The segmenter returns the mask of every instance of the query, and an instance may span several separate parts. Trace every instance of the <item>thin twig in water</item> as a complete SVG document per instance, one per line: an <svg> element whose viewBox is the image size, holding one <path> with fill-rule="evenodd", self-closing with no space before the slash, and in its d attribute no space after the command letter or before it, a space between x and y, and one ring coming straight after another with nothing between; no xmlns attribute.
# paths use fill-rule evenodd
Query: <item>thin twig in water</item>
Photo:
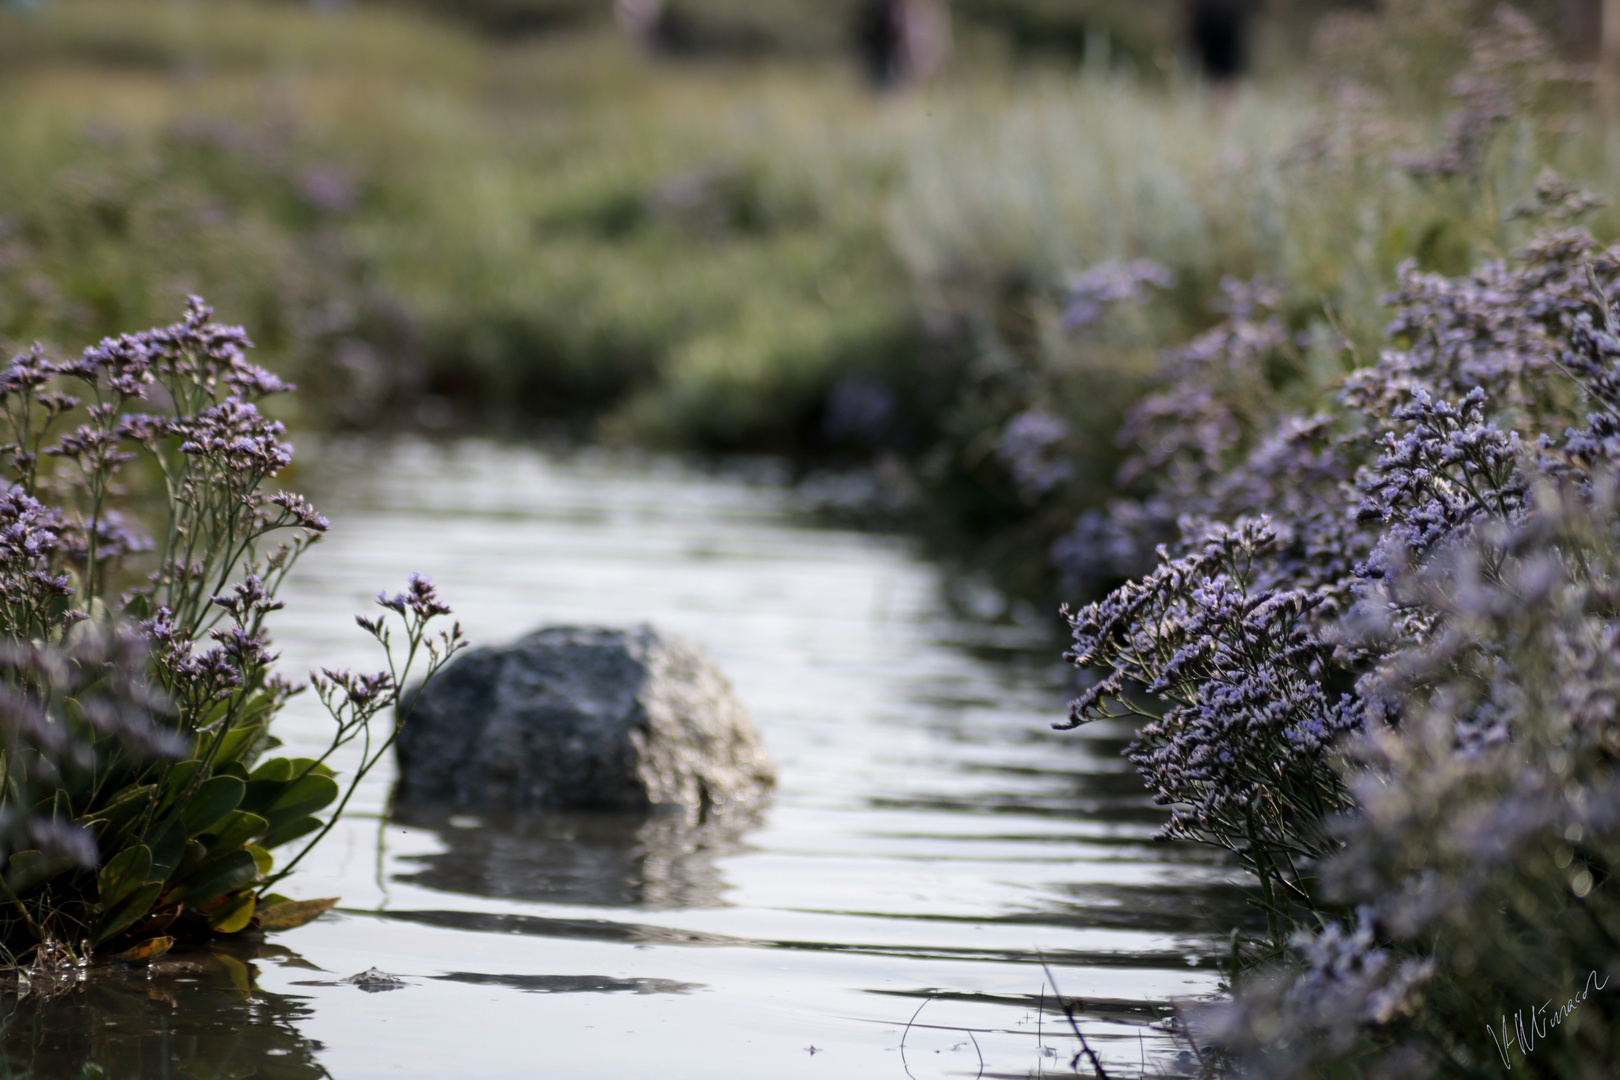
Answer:
<svg viewBox="0 0 1620 1080"><path fill-rule="evenodd" d="M905 1056L905 1047L906 1039L913 1024L923 1008L933 1000L932 995L921 1003L910 1018L903 1032L900 1047L902 1066L908 1076L915 1080L909 1069Z"/></svg>
<svg viewBox="0 0 1620 1080"><path fill-rule="evenodd" d="M1048 981L1053 987L1055 997L1061 1007L1081 1047L1081 1051L1071 1059L1071 1068L1077 1068L1082 1055L1088 1058L1099 1080L1110 1080L1097 1054L1091 1049L1074 1016L1074 1006L1064 1001L1050 967L1042 956L1041 962Z"/></svg>
<svg viewBox="0 0 1620 1080"><path fill-rule="evenodd" d="M1037 1019L1038 1076L1042 1073L1045 1054L1042 1031L1042 1023L1044 1011L1044 995L1045 983L1043 982L1038 1000Z"/></svg>

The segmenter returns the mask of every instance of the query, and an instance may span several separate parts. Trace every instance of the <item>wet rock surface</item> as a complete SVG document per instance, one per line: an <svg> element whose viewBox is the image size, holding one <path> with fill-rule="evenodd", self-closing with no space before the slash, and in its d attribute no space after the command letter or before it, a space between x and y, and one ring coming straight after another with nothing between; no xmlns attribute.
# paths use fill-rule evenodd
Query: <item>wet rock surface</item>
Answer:
<svg viewBox="0 0 1620 1080"><path fill-rule="evenodd" d="M511 810L589 809L635 811L670 808L706 815L720 806L755 801L774 784L774 774L746 712L713 662L692 643L646 626L627 628L560 626L538 630L508 646L474 649L457 658L422 691L396 745L400 776L397 798L403 802Z"/></svg>

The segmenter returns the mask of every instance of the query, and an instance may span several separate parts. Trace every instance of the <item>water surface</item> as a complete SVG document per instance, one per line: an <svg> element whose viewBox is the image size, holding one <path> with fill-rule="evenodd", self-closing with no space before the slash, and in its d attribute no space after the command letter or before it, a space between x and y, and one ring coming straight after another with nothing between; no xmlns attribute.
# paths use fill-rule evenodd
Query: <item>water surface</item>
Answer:
<svg viewBox="0 0 1620 1080"><path fill-rule="evenodd" d="M774 800L759 811L693 828L676 819L573 815L460 815L412 807L385 821L391 773L381 768L362 789L347 821L286 885L296 897L343 896L339 911L276 939L265 954L199 956L144 974L14 1016L7 1046L15 1070L86 1052L142 1063L140 1076L216 1076L682 1078L1021 1076L1064 1073L1078 1045L1054 1002L1047 964L1096 1052L1125 1072L1169 1068L1177 1047L1143 1027L1170 999L1209 993L1217 982L1206 916L1239 904L1223 871L1190 848L1151 840L1162 818L1120 757L1122 730L1051 731L1064 712L1063 670L1029 633L953 622L941 607L939 574L899 540L806 526L777 489L599 458L560 462L531 451L472 444L328 447L306 481L334 527L290 579L276 635L286 674L323 666L378 667L375 646L350 617L417 569L432 575L474 642L505 642L546 623L650 623L690 636L712 653L753 715L781 776ZM319 751L329 722L308 694L292 702L278 730L293 752ZM375 967L399 982L343 981Z"/></svg>

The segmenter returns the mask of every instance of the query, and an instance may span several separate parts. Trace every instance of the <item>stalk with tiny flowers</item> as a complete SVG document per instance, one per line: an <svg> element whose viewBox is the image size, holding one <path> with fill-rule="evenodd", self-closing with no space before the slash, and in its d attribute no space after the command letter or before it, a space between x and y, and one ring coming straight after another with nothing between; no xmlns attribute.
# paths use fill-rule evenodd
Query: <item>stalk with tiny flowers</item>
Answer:
<svg viewBox="0 0 1620 1080"><path fill-rule="evenodd" d="M406 639L403 657L397 660L388 619L382 615L370 619L356 615L356 623L379 642L389 663L388 671L366 674L326 669L311 679L317 695L337 726L329 749L309 767L319 768L331 754L357 737L361 739L360 763L352 771L348 787L321 830L278 872L266 879L260 894L282 879L331 831L360 784L392 747L400 729L407 721L422 688L467 643L457 622L450 629L431 633L429 625L436 617L450 615L452 610L440 601L429 578L413 573L407 591L390 597L379 592L376 604L394 613L403 624ZM394 720L385 737L373 740L372 719L389 708L394 711ZM414 666L420 655L426 660L425 669L415 695L403 700Z"/></svg>

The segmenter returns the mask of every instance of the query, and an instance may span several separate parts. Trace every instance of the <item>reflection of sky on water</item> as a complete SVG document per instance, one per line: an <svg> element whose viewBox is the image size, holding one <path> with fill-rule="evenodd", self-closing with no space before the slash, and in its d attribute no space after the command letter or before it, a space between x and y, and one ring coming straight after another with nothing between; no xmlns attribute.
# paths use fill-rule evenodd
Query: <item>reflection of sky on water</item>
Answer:
<svg viewBox="0 0 1620 1080"><path fill-rule="evenodd" d="M357 796L355 814L288 884L299 897L342 895L342 912L277 938L322 972L261 964L260 986L267 999L309 1001L291 1022L334 1076L758 1077L902 1077L899 1035L920 1001L931 1001L907 1043L907 1064L917 1076L977 1071L960 1031L971 1028L990 1073L1021 1075L1068 1061L1041 961L1049 961L1065 995L1085 1000L1081 1017L1095 1048L1124 1067L1165 1051L1133 1027L1168 997L1207 992L1217 979L1199 913L1239 902L1199 854L1150 841L1159 819L1119 755L1122 732L1053 733L1063 694L1044 659L988 660L1009 645L942 619L935 573L892 539L792 526L775 492L658 469L616 471L589 461L561 467L529 453L463 445L449 455L408 445L382 460L329 448L321 502L335 529L296 572L277 635L288 674L322 665L376 666L350 616L415 569L432 574L474 641L507 641L543 623L651 621L706 645L752 712L782 778L775 800L756 817L693 830L679 821L552 815L463 817L404 807L384 825L385 769ZM326 722L307 697L296 699L279 731L294 753L317 747ZM403 989L368 995L339 980L374 967L402 977Z"/></svg>

